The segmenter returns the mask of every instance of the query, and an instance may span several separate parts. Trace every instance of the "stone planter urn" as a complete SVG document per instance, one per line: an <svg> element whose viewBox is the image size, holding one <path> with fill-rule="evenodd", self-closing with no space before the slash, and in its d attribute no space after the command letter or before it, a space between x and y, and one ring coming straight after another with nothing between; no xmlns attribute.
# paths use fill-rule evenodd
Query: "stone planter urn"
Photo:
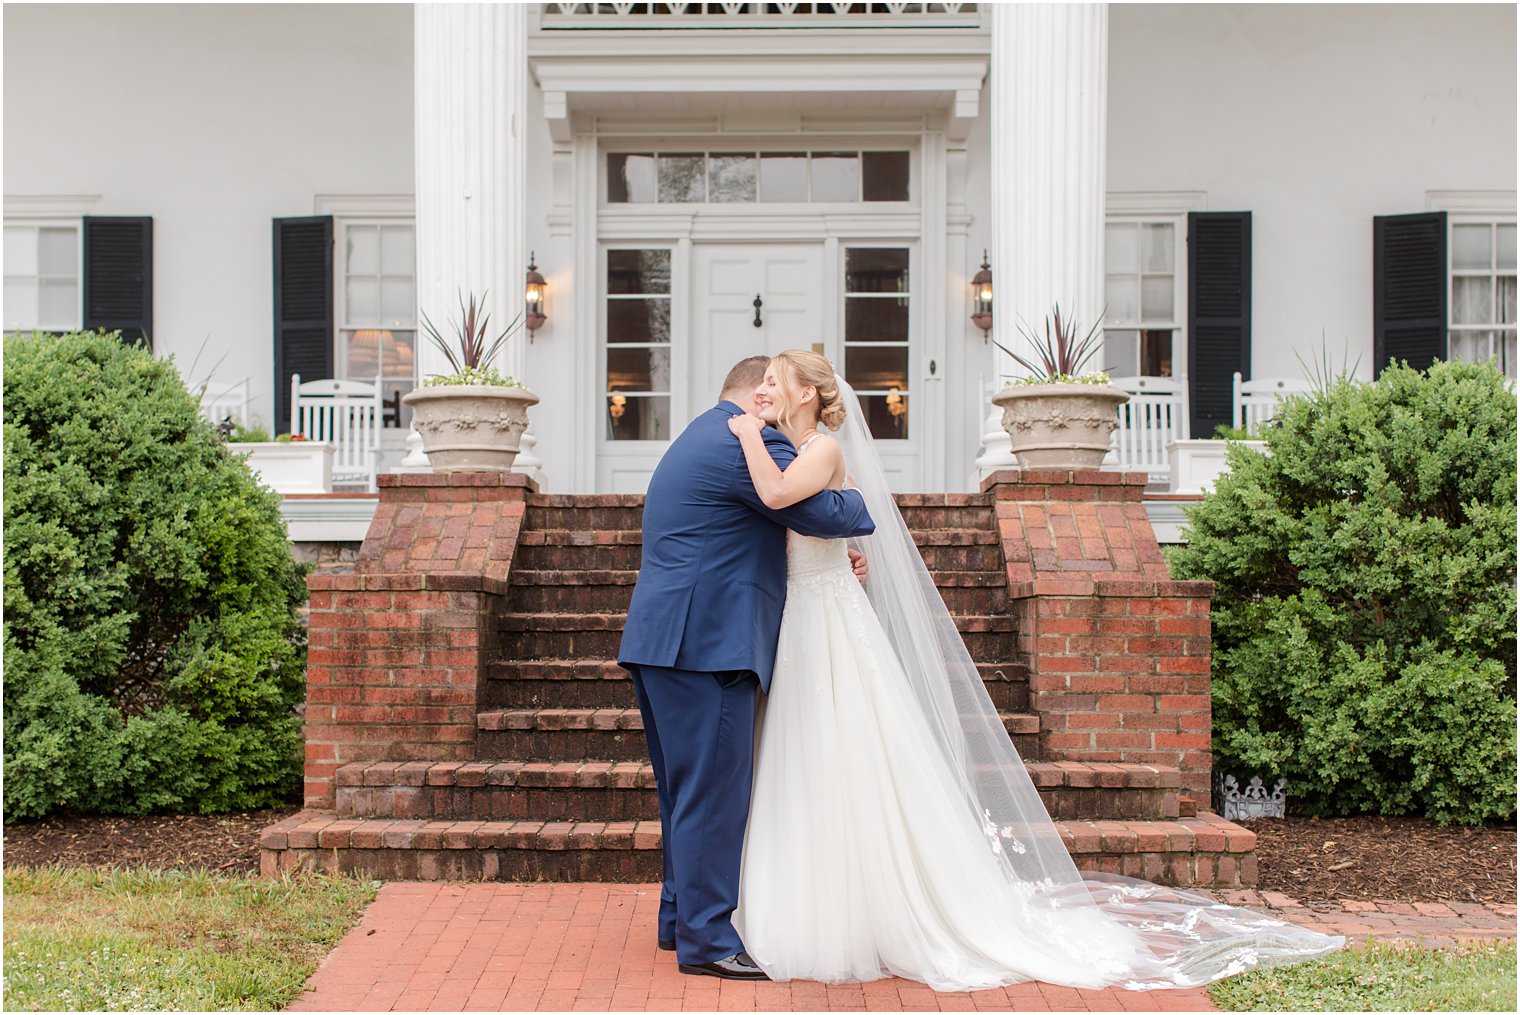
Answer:
<svg viewBox="0 0 1520 1015"><path fill-rule="evenodd" d="M525 388L484 385L441 385L414 389L402 399L413 408L412 425L422 438L424 451L434 471L509 471L519 453L521 437L528 425L528 407L538 402L540 398Z"/></svg>
<svg viewBox="0 0 1520 1015"><path fill-rule="evenodd" d="M1012 451L1021 466L1028 468L1098 468L1110 449L1111 436L1118 424L1116 408L1130 398L1126 392L1114 386L1077 383L1051 383L1011 386L993 396L992 403L1003 410L1003 428L1009 435Z"/></svg>

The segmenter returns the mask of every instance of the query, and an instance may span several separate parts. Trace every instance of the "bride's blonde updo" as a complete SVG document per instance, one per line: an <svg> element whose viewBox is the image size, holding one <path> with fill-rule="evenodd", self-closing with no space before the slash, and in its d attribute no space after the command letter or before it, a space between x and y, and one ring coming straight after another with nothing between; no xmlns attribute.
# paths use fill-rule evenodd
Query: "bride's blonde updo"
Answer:
<svg viewBox="0 0 1520 1015"><path fill-rule="evenodd" d="M789 424L791 388L811 386L816 389L819 409L819 422L829 430L838 430L845 422L847 414L836 379L835 369L823 355L810 351L793 349L781 352L772 361L781 384L783 401L780 407L780 422Z"/></svg>

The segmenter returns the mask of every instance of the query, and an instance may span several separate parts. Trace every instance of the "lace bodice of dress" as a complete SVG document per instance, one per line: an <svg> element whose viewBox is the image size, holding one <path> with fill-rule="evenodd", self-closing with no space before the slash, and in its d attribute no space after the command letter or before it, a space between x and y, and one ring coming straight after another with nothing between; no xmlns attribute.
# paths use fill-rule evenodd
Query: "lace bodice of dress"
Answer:
<svg viewBox="0 0 1520 1015"><path fill-rule="evenodd" d="M851 565L848 557L846 540L840 539L824 539L805 536L789 530L787 536L787 575L789 584L804 579L833 574L852 575Z"/></svg>
<svg viewBox="0 0 1520 1015"><path fill-rule="evenodd" d="M788 584L798 580L834 574L853 576L845 539L825 539L805 536L789 529L787 537ZM811 437L800 446L798 455L805 453L815 438Z"/></svg>

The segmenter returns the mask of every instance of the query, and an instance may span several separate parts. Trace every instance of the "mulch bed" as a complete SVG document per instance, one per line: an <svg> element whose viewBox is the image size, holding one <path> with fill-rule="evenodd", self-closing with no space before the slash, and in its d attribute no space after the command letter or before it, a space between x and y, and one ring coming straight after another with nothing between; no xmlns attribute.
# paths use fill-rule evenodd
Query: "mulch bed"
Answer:
<svg viewBox="0 0 1520 1015"><path fill-rule="evenodd" d="M57 816L4 826L3 857L5 866L38 866L55 863L71 867L97 866L104 867L203 868L230 874L258 873L259 867L258 837L263 828L300 810L297 806L214 815L189 815L78 817Z"/></svg>
<svg viewBox="0 0 1520 1015"><path fill-rule="evenodd" d="M1305 818L1263 819L1242 823L1258 835L1259 889L1280 892L1301 901L1338 899L1515 904L1516 898L1516 828L1444 828L1427 820L1411 818L1358 817L1325 819Z"/></svg>
<svg viewBox="0 0 1520 1015"><path fill-rule="evenodd" d="M1338 819L1296 818L1252 821L1246 825L1258 834L1260 889L1280 892L1302 901L1334 899L1494 903L1516 903L1516 833L1514 828L1444 828L1422 819L1361 817ZM259 869L258 834L265 827L299 809L288 807L221 815L175 815L140 817L58 817L9 825L4 828L3 855L5 865L144 866L167 868L202 867L225 873L254 873Z"/></svg>

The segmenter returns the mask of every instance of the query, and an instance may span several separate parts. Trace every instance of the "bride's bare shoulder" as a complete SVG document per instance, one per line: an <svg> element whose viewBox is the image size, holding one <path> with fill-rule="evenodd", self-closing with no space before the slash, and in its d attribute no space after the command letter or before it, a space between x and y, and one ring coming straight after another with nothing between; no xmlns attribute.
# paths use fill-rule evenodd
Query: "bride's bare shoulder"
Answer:
<svg viewBox="0 0 1520 1015"><path fill-rule="evenodd" d="M814 435L809 437L805 443L804 448L823 457L836 458L842 457L842 449L837 439L833 436L820 430Z"/></svg>

